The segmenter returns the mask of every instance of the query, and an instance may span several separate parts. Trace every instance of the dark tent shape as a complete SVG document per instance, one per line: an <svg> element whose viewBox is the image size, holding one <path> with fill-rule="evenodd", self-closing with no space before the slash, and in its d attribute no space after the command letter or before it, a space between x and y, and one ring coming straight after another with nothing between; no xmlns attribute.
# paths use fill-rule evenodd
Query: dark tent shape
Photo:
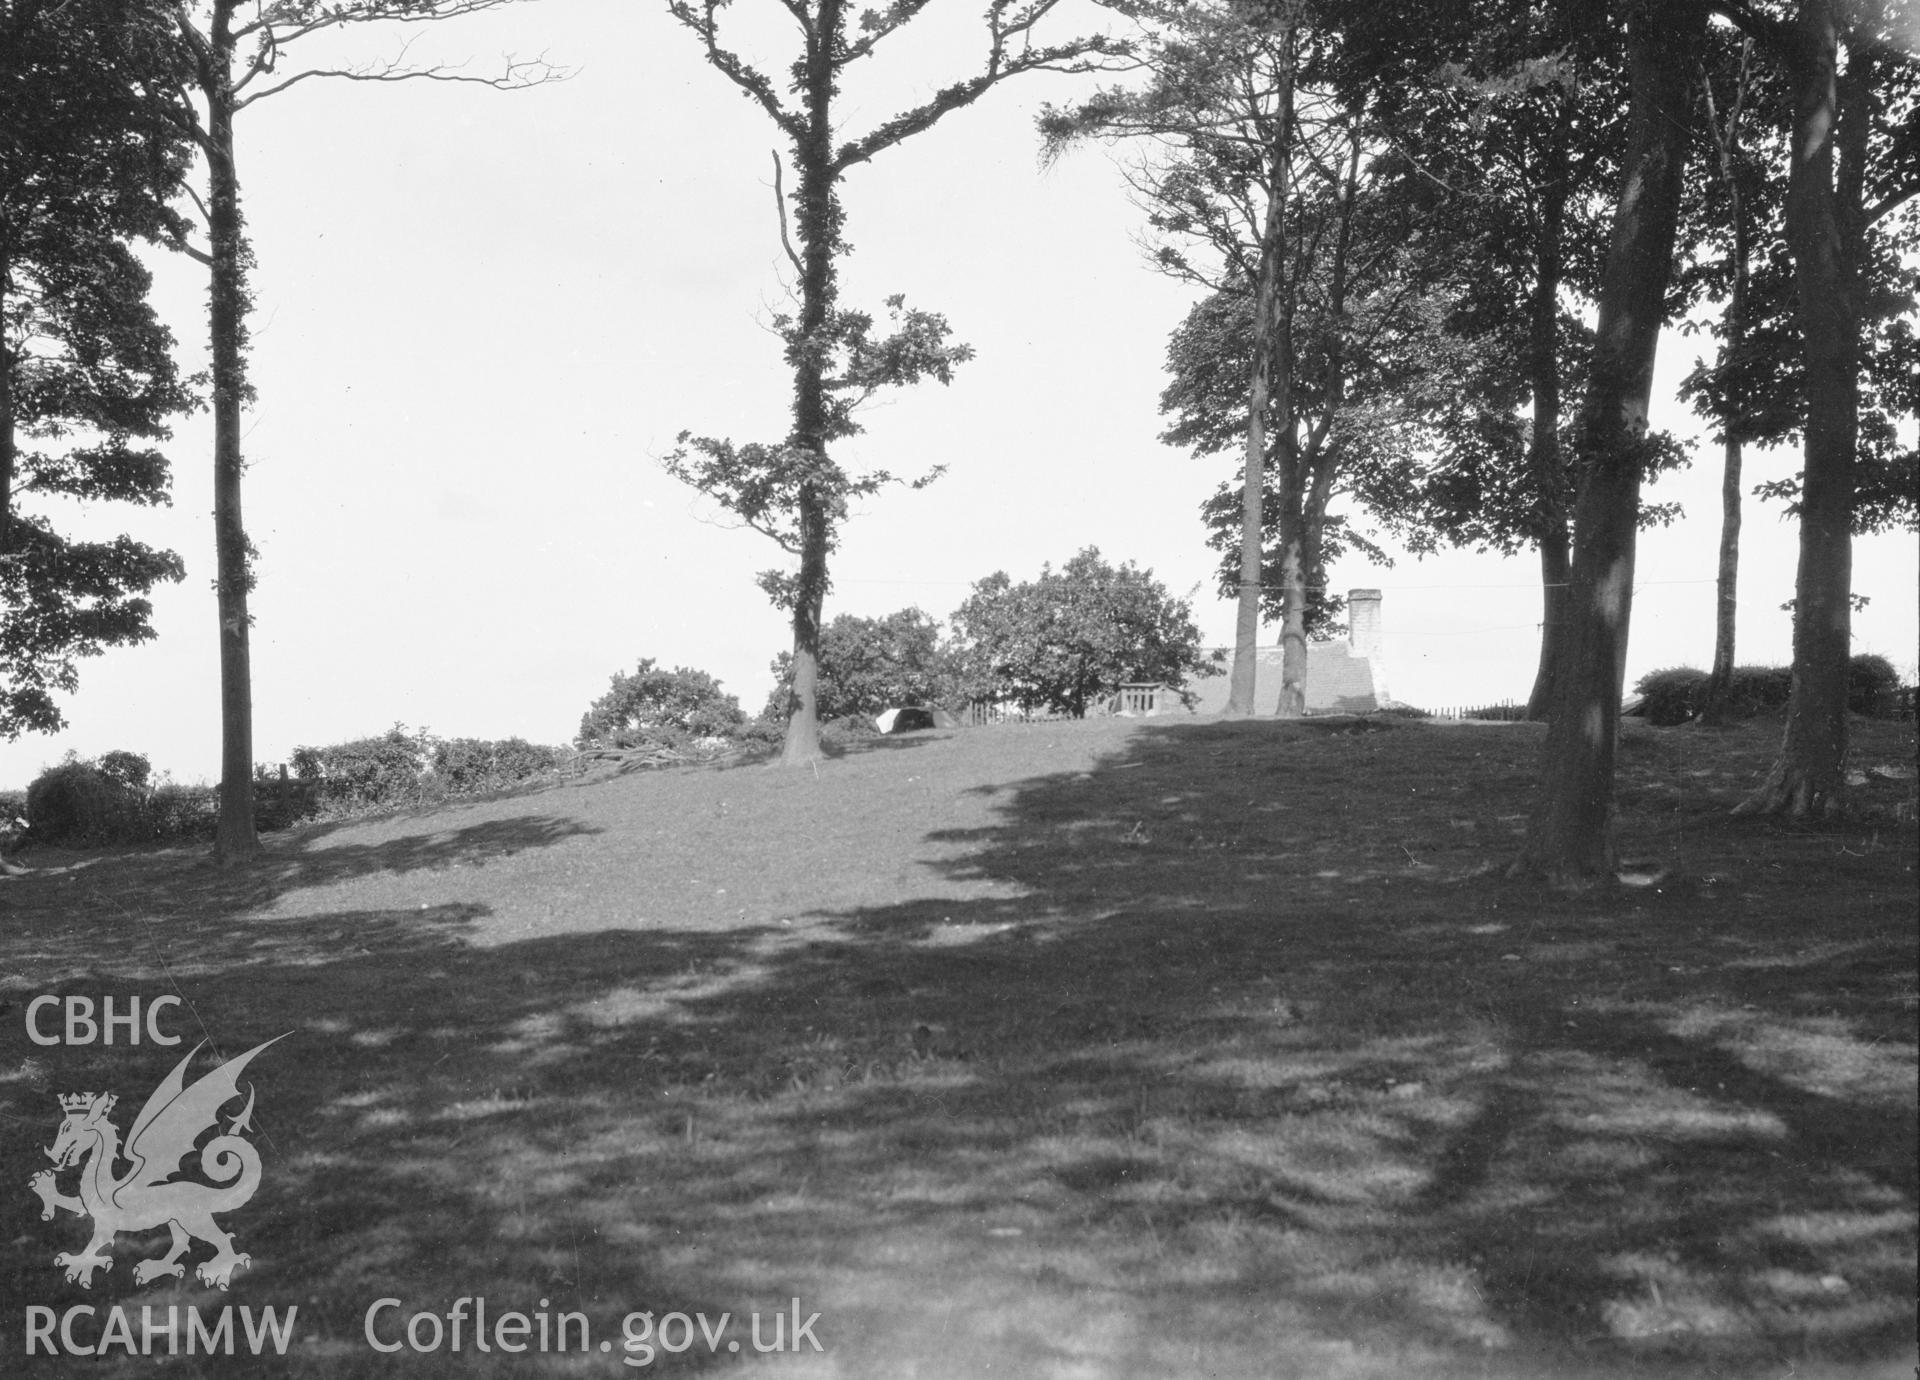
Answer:
<svg viewBox="0 0 1920 1380"><path fill-rule="evenodd" d="M920 706L907 706L889 709L876 716L875 724L883 734L888 734L959 727L959 722L955 716L945 710Z"/></svg>

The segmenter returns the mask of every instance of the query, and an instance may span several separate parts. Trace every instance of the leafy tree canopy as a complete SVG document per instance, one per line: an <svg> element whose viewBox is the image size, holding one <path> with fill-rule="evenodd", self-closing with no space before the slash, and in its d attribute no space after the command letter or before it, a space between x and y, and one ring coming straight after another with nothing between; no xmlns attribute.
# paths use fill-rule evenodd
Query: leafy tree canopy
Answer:
<svg viewBox="0 0 1920 1380"><path fill-rule="evenodd" d="M918 608L908 608L878 619L841 614L822 628L818 690L819 713L827 720L848 715L875 715L888 708L902 705L936 703L948 697L951 679L940 643L938 623ZM782 652L771 666L777 683L762 717L772 720L785 720L793 666L790 653Z"/></svg>
<svg viewBox="0 0 1920 1380"><path fill-rule="evenodd" d="M183 224L168 206L188 167L189 145L154 94L177 75L182 57L165 7L125 0L16 1L0 10L0 310L0 734L56 731L65 723L55 697L78 687L77 660L152 637L148 594L157 582L182 578L180 559L125 535L106 541L74 541L55 526L65 504L73 502L167 503L169 463L153 443L168 437L168 419L191 405L170 357L173 341L148 304L150 276L129 247L130 239L177 240Z"/></svg>
<svg viewBox="0 0 1920 1380"><path fill-rule="evenodd" d="M971 698L1011 700L1026 709L1045 709L1081 717L1102 698L1127 683L1157 681L1179 688L1190 678L1217 673L1203 654L1188 600L1171 597L1159 580L1130 562L1115 566L1104 560L1097 548L1088 546L1057 571L1046 565L1037 579L1016 584L1002 571L977 582L970 598L952 615L954 653L962 687Z"/></svg>
<svg viewBox="0 0 1920 1380"><path fill-rule="evenodd" d="M583 717L575 741L578 746L627 747L726 734L745 721L736 697L724 692L719 681L703 671L682 667L664 670L651 658L641 658L632 673L615 673L606 694L594 701Z"/></svg>

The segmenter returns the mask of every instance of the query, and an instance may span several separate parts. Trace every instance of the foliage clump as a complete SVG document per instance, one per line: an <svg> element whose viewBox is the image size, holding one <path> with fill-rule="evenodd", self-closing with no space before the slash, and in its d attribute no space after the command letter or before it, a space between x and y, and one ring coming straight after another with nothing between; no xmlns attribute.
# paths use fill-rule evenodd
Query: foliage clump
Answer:
<svg viewBox="0 0 1920 1380"><path fill-rule="evenodd" d="M309 784L324 807L347 810L415 803L430 745L424 732L410 733L398 722L384 734L323 747L297 746L289 759L296 779Z"/></svg>
<svg viewBox="0 0 1920 1380"><path fill-rule="evenodd" d="M1704 708L1708 673L1683 665L1645 674L1636 685L1646 717L1656 726L1671 726L1694 720ZM1729 717L1744 718L1782 709L1789 702L1792 686L1792 668L1781 666L1738 666L1731 672L1727 704ZM1854 655L1848 664L1849 708L1857 714L1882 717L1896 714L1901 681L1898 673L1886 657L1871 653Z"/></svg>
<svg viewBox="0 0 1920 1380"><path fill-rule="evenodd" d="M1896 711L1896 696L1901 686L1900 676L1887 657L1876 654L1858 654L1851 658L1849 669L1849 707L1853 712L1874 717L1891 717Z"/></svg>
<svg viewBox="0 0 1920 1380"><path fill-rule="evenodd" d="M615 673L606 694L595 700L584 715L574 742L581 748L685 747L699 739L731 736L746 720L736 697L723 691L721 683L706 672L684 667L661 669L652 658L641 658L632 674Z"/></svg>
<svg viewBox="0 0 1920 1380"><path fill-rule="evenodd" d="M556 772L566 755L562 749L533 744L517 737L500 740L440 739L424 730L410 731L398 722L384 734L322 747L297 746L289 760L300 793L295 813L337 817L385 809L409 808L433 804L448 798L507 789Z"/></svg>
<svg viewBox="0 0 1920 1380"><path fill-rule="evenodd" d="M80 844L119 841L137 807L137 799L124 784L101 771L96 764L73 757L42 772L27 788L26 811L31 841L48 844Z"/></svg>
<svg viewBox="0 0 1920 1380"><path fill-rule="evenodd" d="M562 750L515 737L501 740L460 738L434 742L431 758L431 773L450 795L484 793L507 788L556 770L565 756Z"/></svg>
<svg viewBox="0 0 1920 1380"><path fill-rule="evenodd" d="M822 721L874 716L895 706L949 704L957 693L948 655L941 644L938 623L918 608L905 608L880 619L840 614L821 631L816 701ZM777 682L761 718L784 721L789 709L792 674L792 654L782 651L771 666Z"/></svg>
<svg viewBox="0 0 1920 1380"><path fill-rule="evenodd" d="M1045 565L1038 579L1016 584L1002 571L977 582L970 598L952 616L957 680L970 699L1010 702L1027 711L1045 709L1079 718L1126 683L1159 682L1178 690L1190 679L1219 673L1201 647L1189 600L1173 598L1151 572L1128 562L1115 567L1089 546L1056 571Z"/></svg>
<svg viewBox="0 0 1920 1380"><path fill-rule="evenodd" d="M29 786L17 809L29 825L20 843L78 847L93 847L204 840L211 838L218 806L213 790L152 780L151 764L143 754L114 749L93 760L70 754L60 763L43 771Z"/></svg>

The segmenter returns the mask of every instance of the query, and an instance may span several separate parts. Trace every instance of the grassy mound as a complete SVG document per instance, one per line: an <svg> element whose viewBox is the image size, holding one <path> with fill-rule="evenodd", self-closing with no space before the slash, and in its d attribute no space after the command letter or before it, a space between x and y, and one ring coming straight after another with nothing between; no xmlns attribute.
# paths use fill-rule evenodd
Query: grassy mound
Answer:
<svg viewBox="0 0 1920 1380"><path fill-rule="evenodd" d="M1582 897L1539 892L1500 875L1528 819L1536 726L1405 723L1368 733L1294 724L1133 721L1025 725L867 740L817 770L674 769L292 835L243 876L176 855L122 857L7 882L6 1003L40 992L181 994L171 1033L211 1036L228 1055L291 1031L250 1067L263 1186L227 1223L255 1263L235 1276L234 1303L299 1307L298 1340L276 1374L383 1374L362 1333L373 1300L404 1300L379 1323L391 1341L410 1314L485 1295L490 1312L581 1312L603 1372L649 1315L730 1316L729 1331L650 1358L659 1371L794 1376L1642 1377L1887 1375L1914 1354L1916 853L1910 724L1860 727L1863 819L1831 830L1728 817L1771 760L1777 730L1625 730L1619 794L1623 840L1644 885ZM43 1168L59 1115L47 1093L113 1088L121 1129L181 1051L94 1045L39 1050L0 1086L0 1154ZM25 1213L0 1312L92 1302L48 1262L85 1244L86 1223ZM579 1353L503 1354L407 1355L421 1375L583 1374ZM747 1326L797 1309L824 1350L759 1358ZM166 1233L123 1237L114 1300L135 1258L163 1254ZM90 1357L89 1375L146 1374L150 1360ZM71 1360L15 1357L23 1375L67 1373ZM179 1374L225 1373L181 1355Z"/></svg>

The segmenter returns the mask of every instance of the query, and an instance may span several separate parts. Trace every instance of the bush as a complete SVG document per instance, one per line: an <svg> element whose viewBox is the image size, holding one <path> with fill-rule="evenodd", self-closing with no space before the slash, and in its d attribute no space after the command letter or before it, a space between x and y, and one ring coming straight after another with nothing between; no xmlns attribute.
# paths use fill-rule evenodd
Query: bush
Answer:
<svg viewBox="0 0 1920 1380"><path fill-rule="evenodd" d="M1504 701L1497 704L1490 704L1465 710L1461 715L1461 719L1504 722L1520 722L1525 720L1527 715L1527 707L1524 703L1516 704L1510 701Z"/></svg>
<svg viewBox="0 0 1920 1380"><path fill-rule="evenodd" d="M1672 726L1696 717L1703 710L1708 674L1691 667L1675 667L1648 673L1635 687L1644 698L1645 715L1656 726ZM1736 666L1730 677L1727 710L1731 717L1750 717L1785 707L1791 696L1792 668L1779 666ZM1886 714L1894 712L1900 685L1898 673L1886 658L1872 653L1853 656L1849 668L1849 708L1860 714Z"/></svg>
<svg viewBox="0 0 1920 1380"><path fill-rule="evenodd" d="M385 735L318 748L302 746L295 749L290 758L295 777L312 785L323 812L337 812L396 807L419 803L428 797L421 779L431 745L425 733L410 733L398 722Z"/></svg>
<svg viewBox="0 0 1920 1380"><path fill-rule="evenodd" d="M1642 698L1642 711L1649 722L1656 726L1672 726L1686 722L1697 715L1709 676L1707 672L1684 666L1656 670L1641 677L1634 688Z"/></svg>
<svg viewBox="0 0 1920 1380"><path fill-rule="evenodd" d="M126 836L136 828L138 797L120 782L100 771L93 762L72 758L42 772L28 787L25 807L33 842L48 844L103 844L129 841Z"/></svg>
<svg viewBox="0 0 1920 1380"><path fill-rule="evenodd" d="M103 754L92 764L101 774L132 792L144 792L149 784L151 773L150 761L145 755L123 750L113 750Z"/></svg>
<svg viewBox="0 0 1920 1380"><path fill-rule="evenodd" d="M432 771L449 793L457 795L500 790L555 770L563 755L560 749L532 744L518 738L487 740L463 738L439 741L434 745L431 760Z"/></svg>
<svg viewBox="0 0 1920 1380"><path fill-rule="evenodd" d="M1790 697L1792 676L1790 667L1735 666L1729 684L1728 712L1734 717L1750 717L1783 707Z"/></svg>
<svg viewBox="0 0 1920 1380"><path fill-rule="evenodd" d="M1849 666L1849 708L1856 713L1877 717L1886 717L1894 714L1897 693L1901 687L1900 676L1886 657L1875 654L1858 654L1851 658Z"/></svg>
<svg viewBox="0 0 1920 1380"><path fill-rule="evenodd" d="M719 682L706 673L689 668L659 669L652 658L641 658L633 674L615 673L607 693L591 704L583 717L574 743L580 747L626 748L656 746L681 749L701 737L730 736L745 720L736 698L724 692Z"/></svg>

